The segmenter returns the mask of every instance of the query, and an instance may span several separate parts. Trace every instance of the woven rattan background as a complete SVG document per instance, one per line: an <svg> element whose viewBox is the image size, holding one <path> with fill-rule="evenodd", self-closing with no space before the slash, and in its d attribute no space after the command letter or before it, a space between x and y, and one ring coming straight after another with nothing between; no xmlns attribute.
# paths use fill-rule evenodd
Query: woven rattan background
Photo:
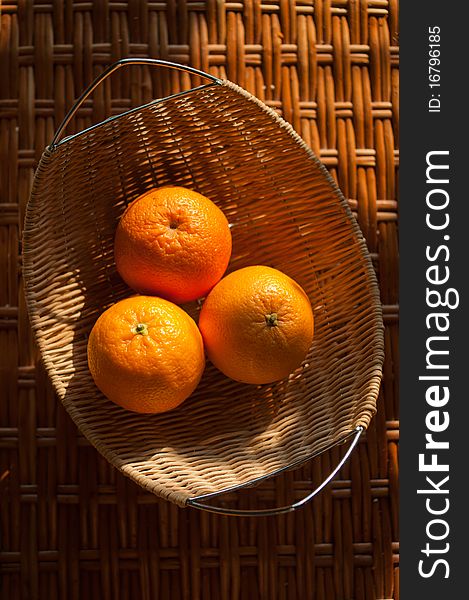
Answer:
<svg viewBox="0 0 469 600"><path fill-rule="evenodd" d="M168 2L136 1L2 0L1 5L0 56L0 546L1 599L209 600L226 599L372 600L398 598L398 525L397 450L398 432L397 281L398 37L398 0L248 0L241 2L175 0ZM308 506L294 515L264 519L238 519L204 514L161 502L118 474L87 443L55 399L34 348L22 293L20 240L23 217L37 161L72 101L107 64L126 56L151 56L191 65L228 78L254 93L290 121L335 177L358 217L378 274L386 324L386 359L378 413L349 463L332 485ZM70 132L188 84L181 75L134 67L117 75L83 107ZM231 496L231 505L243 508L280 505L303 496L328 473L341 453L337 449L293 473L287 473L255 489Z"/></svg>

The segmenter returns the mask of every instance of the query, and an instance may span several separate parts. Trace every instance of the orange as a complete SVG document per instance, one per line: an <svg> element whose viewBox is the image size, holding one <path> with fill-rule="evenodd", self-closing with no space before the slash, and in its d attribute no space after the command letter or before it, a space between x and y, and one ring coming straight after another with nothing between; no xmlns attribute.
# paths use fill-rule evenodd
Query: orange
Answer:
<svg viewBox="0 0 469 600"><path fill-rule="evenodd" d="M135 296L118 302L101 314L92 329L88 343L88 364L96 385L110 400L129 410L141 413L158 413L170 410L181 404L194 390L200 381L205 365L203 342L197 326L191 317L179 307L168 301L155 297Z"/></svg>
<svg viewBox="0 0 469 600"><path fill-rule="evenodd" d="M128 285L139 293L157 295L178 303L187 302L205 296L224 274L231 256L232 242L228 221L222 211L210 200L197 192L181 187L164 187L151 190L134 200L126 209L117 227L114 249L117 270Z"/></svg>
<svg viewBox="0 0 469 600"><path fill-rule="evenodd" d="M200 313L199 324L207 354L214 365L227 376L241 382L256 384L263 384L283 379L300 366L312 344L314 325L313 312L307 295L297 282L278 270L263 266L250 266L230 273L215 286L205 300Z"/></svg>

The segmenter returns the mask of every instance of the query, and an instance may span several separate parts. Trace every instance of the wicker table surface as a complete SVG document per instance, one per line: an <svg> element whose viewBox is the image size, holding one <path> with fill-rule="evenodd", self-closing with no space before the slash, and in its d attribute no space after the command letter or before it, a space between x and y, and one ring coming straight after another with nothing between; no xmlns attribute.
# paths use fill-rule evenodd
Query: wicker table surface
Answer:
<svg viewBox="0 0 469 600"><path fill-rule="evenodd" d="M51 0L24 1L2 0L0 8L0 597L15 600L70 599L149 600L160 599L375 600L398 598L398 358L397 354L398 314L397 177L398 149L398 1L394 0L206 1L135 2ZM385 324L386 361L377 414L353 455L336 480L306 508L286 516L256 519L222 517L179 508L146 493L112 469L81 435L54 396L33 343L24 302L21 275L21 230L36 163L68 108L87 84L111 62L128 56L148 56L192 65L243 86L286 118L322 160L343 191L364 233L379 279ZM178 72L156 73L144 67L118 74L81 108L72 128L79 130L112 114L178 90L185 84ZM281 505L303 496L329 472L341 453L336 449L301 468L229 498L230 505L244 508Z"/></svg>

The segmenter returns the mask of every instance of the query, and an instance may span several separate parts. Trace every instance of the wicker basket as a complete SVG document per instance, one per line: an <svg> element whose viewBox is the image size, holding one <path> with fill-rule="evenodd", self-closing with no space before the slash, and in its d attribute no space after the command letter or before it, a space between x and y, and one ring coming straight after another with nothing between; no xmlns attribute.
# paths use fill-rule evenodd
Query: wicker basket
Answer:
<svg viewBox="0 0 469 600"><path fill-rule="evenodd" d="M149 59L128 59L111 66L84 92L62 124L40 161L27 211L24 233L24 279L29 313L43 360L59 397L81 431L113 465L146 489L179 505L190 505L226 513L230 510L205 504L206 498L256 482L298 464L346 440L353 440L342 461L319 488L294 505L250 512L266 514L291 511L307 501L334 476L374 414L381 377L384 344L381 308L374 271L361 233L345 199L321 163L287 123L244 89L190 68ZM298 281L308 293L314 309L316 326L314 343L302 367L281 383L259 386L244 385L228 379L208 364L200 386L180 408L167 414L150 416L130 413L109 402L96 388L86 365L87 336L101 311L131 293L117 274L113 259L113 239L117 222L128 203L149 188L170 183L191 187L210 197L222 208L232 225L233 253L229 271L257 263L280 269ZM83 101L113 70L128 64L154 64L179 69L209 80L207 84L124 113L59 142L61 134ZM197 319L198 303L184 306Z"/></svg>

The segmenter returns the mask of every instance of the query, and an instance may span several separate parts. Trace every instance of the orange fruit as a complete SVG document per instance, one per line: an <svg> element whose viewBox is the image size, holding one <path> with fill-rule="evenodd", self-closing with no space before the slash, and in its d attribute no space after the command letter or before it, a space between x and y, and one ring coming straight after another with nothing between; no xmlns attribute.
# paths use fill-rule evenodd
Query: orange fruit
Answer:
<svg viewBox="0 0 469 600"><path fill-rule="evenodd" d="M204 296L223 276L231 256L232 242L228 221L222 211L210 200L197 192L181 187L163 187L150 190L133 201L126 209L118 225L115 238L114 251L117 270L128 285L140 293L160 296L177 303L187 302Z"/></svg>
<svg viewBox="0 0 469 600"><path fill-rule="evenodd" d="M208 295L201 309L199 324L207 354L214 365L227 376L241 382L256 384L263 384L283 379L300 366L312 344L314 325L313 311L307 295L297 282L278 270L263 266L250 266L230 273L217 284Z"/></svg>
<svg viewBox="0 0 469 600"><path fill-rule="evenodd" d="M196 323L186 312L171 302L155 297L135 296L118 302L102 313L94 325L88 340L88 362L91 374L97 386L110 400L129 410L141 413L158 413L170 410L181 404L194 390L200 381L205 365L203 342Z"/></svg>

